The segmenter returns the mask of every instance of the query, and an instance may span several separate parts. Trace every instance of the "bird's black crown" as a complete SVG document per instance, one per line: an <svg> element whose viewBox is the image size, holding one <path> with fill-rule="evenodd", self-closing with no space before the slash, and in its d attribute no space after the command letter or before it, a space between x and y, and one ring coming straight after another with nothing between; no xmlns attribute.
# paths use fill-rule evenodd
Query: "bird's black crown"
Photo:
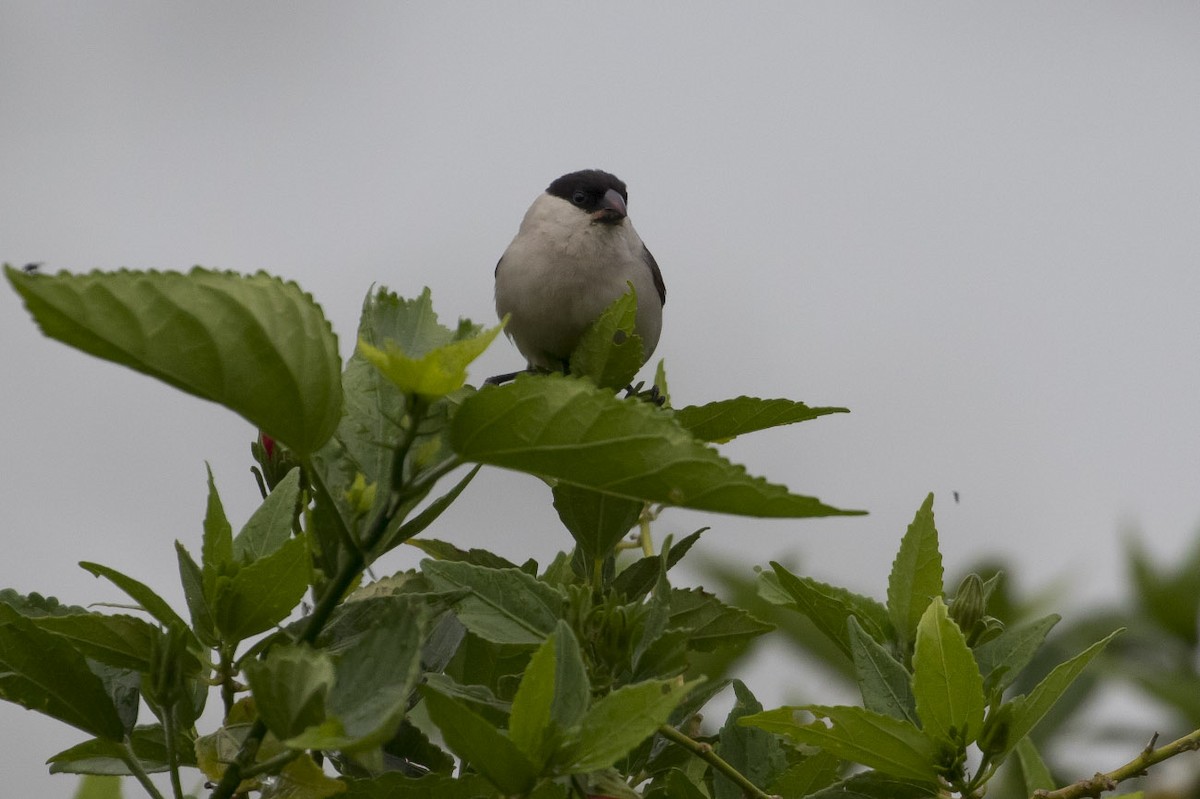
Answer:
<svg viewBox="0 0 1200 799"><path fill-rule="evenodd" d="M602 207L604 195L610 190L615 190L627 204L628 200L626 184L614 175L605 171L592 169L570 173L559 178L552 182L547 189L547 193L568 201L590 213L598 210Z"/></svg>

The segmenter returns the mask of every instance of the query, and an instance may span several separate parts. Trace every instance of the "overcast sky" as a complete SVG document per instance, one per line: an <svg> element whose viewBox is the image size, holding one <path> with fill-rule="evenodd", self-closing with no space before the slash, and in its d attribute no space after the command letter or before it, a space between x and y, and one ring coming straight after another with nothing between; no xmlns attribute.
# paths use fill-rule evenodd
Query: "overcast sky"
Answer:
<svg viewBox="0 0 1200 799"><path fill-rule="evenodd" d="M752 471L838 506L869 509L867 518L765 522L672 510L662 516L658 536L711 526L698 552L755 564L787 559L819 578L880 596L897 541L927 492L934 491L947 566L954 572L987 553L1010 560L1027 590L1062 578L1077 603L1123 597L1121 533L1138 528L1162 559L1182 550L1200 522L1200 46L1200 6L1194 3L781 4L197 4L0 2L0 260L57 269L262 269L297 281L323 305L348 354L362 297L376 283L410 296L429 285L443 320L493 321L492 270L530 202L554 177L580 168L604 167L629 183L631 217L660 264L669 291L661 345L677 406L745 394L851 407L852 413L739 440L725 450ZM182 609L172 541L198 549L208 460L236 527L256 504L247 451L254 430L233 414L43 338L7 285L0 292L0 384L3 532L0 585L82 604L123 598L75 566L80 559L107 563L151 584ZM538 480L486 471L430 535L542 561L569 543ZM74 780L47 777L43 760L82 734L7 704L0 707L0 766L6 796L69 797ZM514 347L500 340L477 366L476 379L522 365ZM407 551L382 564L384 572L417 562ZM754 685L769 697L786 695L787 670L776 686Z"/></svg>

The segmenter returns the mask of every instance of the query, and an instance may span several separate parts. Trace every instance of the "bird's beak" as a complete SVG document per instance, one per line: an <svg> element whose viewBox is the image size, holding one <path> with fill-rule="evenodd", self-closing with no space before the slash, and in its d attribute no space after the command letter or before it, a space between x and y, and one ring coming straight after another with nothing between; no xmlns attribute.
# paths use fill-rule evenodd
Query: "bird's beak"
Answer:
<svg viewBox="0 0 1200 799"><path fill-rule="evenodd" d="M593 221L607 223L617 223L626 217L627 213L625 202L619 193L613 189L609 189L603 197L601 208L591 214Z"/></svg>

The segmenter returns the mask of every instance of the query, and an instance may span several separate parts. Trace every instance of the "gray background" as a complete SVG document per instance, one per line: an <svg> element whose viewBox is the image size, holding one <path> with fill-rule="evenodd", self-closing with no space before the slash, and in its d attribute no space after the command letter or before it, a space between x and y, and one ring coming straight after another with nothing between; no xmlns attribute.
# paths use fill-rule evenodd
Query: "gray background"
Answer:
<svg viewBox="0 0 1200 799"><path fill-rule="evenodd" d="M1198 521L1200 272L1200 7L1193 3L809 4L167 4L90 2L0 4L0 259L57 268L262 269L296 280L322 303L348 354L361 299L373 282L412 296L427 284L444 319L492 320L492 269L530 201L558 174L596 165L629 182L632 218L660 262L669 290L662 344L677 405L747 394L850 406L854 413L737 441L724 450L752 471L834 504L871 510L865 519L759 521L675 511L663 514L658 535L712 525L699 552L752 565L783 558L822 579L880 595L896 542L927 491L935 491L943 549L953 570L991 552L1011 559L1026 590L1061 582L1069 605L1123 597L1121 531L1139 528L1162 559L1182 551ZM96 559L145 580L181 608L172 541L198 548L208 460L236 526L257 498L247 465L252 428L232 414L42 338L8 287L0 292L0 450L3 454L0 586L53 594L70 603L123 600L74 564ZM538 480L490 470L430 535L520 558L546 558L567 543ZM9 704L0 706L0 769L6 796L67 797L74 780L46 777L43 759L82 735ZM771 703L805 679L800 663L760 669L753 686ZM521 365L515 349L502 340L479 363L475 379ZM416 555L399 552L379 572L412 566Z"/></svg>

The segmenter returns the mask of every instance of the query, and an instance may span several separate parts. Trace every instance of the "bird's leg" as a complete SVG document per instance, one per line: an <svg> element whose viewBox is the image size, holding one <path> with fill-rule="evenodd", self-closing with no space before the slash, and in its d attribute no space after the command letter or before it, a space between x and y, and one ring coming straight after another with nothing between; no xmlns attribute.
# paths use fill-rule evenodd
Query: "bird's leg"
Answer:
<svg viewBox="0 0 1200 799"><path fill-rule="evenodd" d="M665 403L666 398L661 394L657 385L652 385L650 389L643 391L644 381L638 383L636 386L632 385L626 387L626 398L634 398L655 404L657 406L662 407Z"/></svg>

